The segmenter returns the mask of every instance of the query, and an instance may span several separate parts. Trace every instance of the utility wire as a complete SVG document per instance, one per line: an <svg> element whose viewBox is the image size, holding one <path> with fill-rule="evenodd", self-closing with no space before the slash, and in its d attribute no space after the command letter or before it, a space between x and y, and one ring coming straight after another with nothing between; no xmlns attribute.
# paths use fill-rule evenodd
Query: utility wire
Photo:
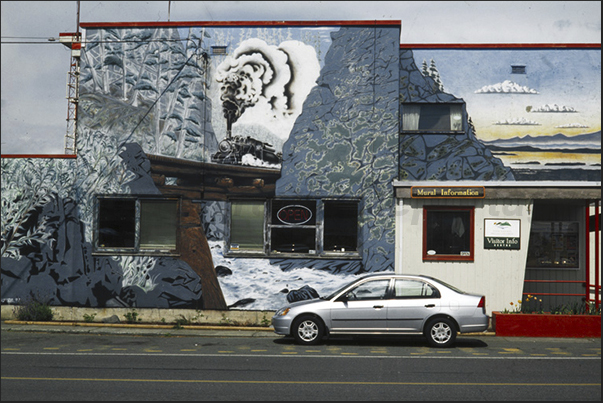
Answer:
<svg viewBox="0 0 603 403"><path fill-rule="evenodd" d="M178 42L187 41L189 38L183 38L181 39L165 39L143 40L115 40L93 41L79 41L82 45L93 44L105 44L109 43L113 44L126 43L134 43L169 42ZM1 44L51 44L49 45L58 44L63 44L56 38L51 37L46 39L46 41L6 41L2 39L16 39L20 38L27 39L43 39L45 38L27 37L2 37Z"/></svg>

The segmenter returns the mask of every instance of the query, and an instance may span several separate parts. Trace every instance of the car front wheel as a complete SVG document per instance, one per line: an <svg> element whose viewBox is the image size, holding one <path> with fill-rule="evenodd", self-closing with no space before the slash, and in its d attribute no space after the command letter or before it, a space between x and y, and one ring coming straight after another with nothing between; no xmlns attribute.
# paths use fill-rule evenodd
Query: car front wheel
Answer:
<svg viewBox="0 0 603 403"><path fill-rule="evenodd" d="M293 336L298 344L307 345L314 345L320 343L324 335L324 326L321 320L312 316L304 316L295 320L292 330Z"/></svg>
<svg viewBox="0 0 603 403"><path fill-rule="evenodd" d="M425 329L425 335L430 345L434 347L448 347L455 343L457 332L455 324L450 319L444 318L436 318L428 323Z"/></svg>

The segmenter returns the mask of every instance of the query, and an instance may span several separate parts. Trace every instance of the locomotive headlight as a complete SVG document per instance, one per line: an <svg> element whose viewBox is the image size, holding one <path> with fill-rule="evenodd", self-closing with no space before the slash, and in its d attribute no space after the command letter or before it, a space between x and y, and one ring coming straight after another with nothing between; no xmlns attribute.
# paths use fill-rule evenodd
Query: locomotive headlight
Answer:
<svg viewBox="0 0 603 403"><path fill-rule="evenodd" d="M219 145L219 150L224 153L229 152L232 150L232 146L230 142L226 140L223 140Z"/></svg>

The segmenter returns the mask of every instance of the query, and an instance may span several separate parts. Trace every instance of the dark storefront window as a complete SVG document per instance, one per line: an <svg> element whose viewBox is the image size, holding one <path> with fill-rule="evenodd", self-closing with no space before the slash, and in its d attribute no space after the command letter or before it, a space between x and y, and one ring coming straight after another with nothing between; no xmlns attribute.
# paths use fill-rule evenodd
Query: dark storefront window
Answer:
<svg viewBox="0 0 603 403"><path fill-rule="evenodd" d="M230 241L228 249L228 253L261 253L270 256L282 255L297 256L312 255L318 257L323 256L358 257L358 200L342 200L274 199L267 203L260 201L231 201ZM264 213L266 207L269 213Z"/></svg>
<svg viewBox="0 0 603 403"><path fill-rule="evenodd" d="M580 260L579 246L580 224L578 220L582 213L582 207L569 204L535 203L528 250L527 267L532 268L550 268L573 269L579 268Z"/></svg>
<svg viewBox="0 0 603 403"><path fill-rule="evenodd" d="M134 248L135 244L136 204L136 200L104 199L99 199L98 239L98 247L103 248Z"/></svg>
<svg viewBox="0 0 603 403"><path fill-rule="evenodd" d="M358 203L354 202L330 201L324 201L324 250L336 252L350 252L357 251L358 223Z"/></svg>
<svg viewBox="0 0 603 403"><path fill-rule="evenodd" d="M423 260L456 260L473 261L474 245L474 207L438 207L424 207L423 230Z"/></svg>
<svg viewBox="0 0 603 403"><path fill-rule="evenodd" d="M178 204L176 199L168 200L129 198L98 198L98 211L96 245L96 250L101 251L105 250L129 252L158 251L174 251L176 247L176 242L178 218Z"/></svg>
<svg viewBox="0 0 603 403"><path fill-rule="evenodd" d="M271 233L271 251L274 253L293 253L316 254L316 222L317 202L313 200L272 200Z"/></svg>

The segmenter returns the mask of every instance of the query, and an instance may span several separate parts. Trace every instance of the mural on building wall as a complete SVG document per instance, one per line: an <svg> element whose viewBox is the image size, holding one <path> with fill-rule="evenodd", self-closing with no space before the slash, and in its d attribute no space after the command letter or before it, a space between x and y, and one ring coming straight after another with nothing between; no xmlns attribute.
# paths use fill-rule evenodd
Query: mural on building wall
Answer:
<svg viewBox="0 0 603 403"><path fill-rule="evenodd" d="M2 159L2 303L14 303L35 294L55 305L112 307L211 308L276 309L288 299L326 293L348 281L350 276L367 271L393 270L394 204L390 186L397 173L399 26L382 27L327 27L249 28L243 27L129 28L88 28L81 63L77 159ZM177 172L159 182L151 173L157 161L206 163L267 168L267 173L281 172L272 196L305 198L350 197L361 200L359 245L362 260L313 259L235 258L225 255L226 202L207 199L200 204L190 203L194 197L185 196L186 214L198 215L213 261L212 274L220 283L207 283L206 272L192 259L169 257L96 253L94 245L98 195L161 195L164 188L188 181ZM231 154L251 145L263 152ZM218 297L208 299L216 285Z"/></svg>
<svg viewBox="0 0 603 403"><path fill-rule="evenodd" d="M511 168L505 166L476 135L476 129L465 109L465 100L447 91L435 63L431 63L428 68L425 63L422 69L418 68L413 50L401 48L400 61L400 100L402 108L399 165L399 180L422 181L426 180L441 181L473 180L486 181L502 181L515 179ZM438 130L425 134L412 128L407 131L409 116L407 110L409 105L456 105L460 110L456 117L461 122L452 134L447 126L448 133L442 133Z"/></svg>
<svg viewBox="0 0 603 403"><path fill-rule="evenodd" d="M360 273L394 270L394 199L391 187L393 180L594 180L600 176L600 50L508 50L399 49L400 27L392 26L274 27L86 28L86 43L81 58L77 159L2 159L2 303L16 303L34 295L57 305L107 307L209 308L276 309L287 301L330 292ZM228 213L227 193L239 190L264 197L353 199L359 202L357 259L281 257L241 258L227 253ZM179 233L185 247L180 256L99 253L94 244L98 195L165 196L174 191L182 198L182 216L187 218ZM400 107L407 103L461 104L462 129L452 134L405 133ZM241 178L253 171L253 182L237 184L232 166ZM195 255L206 247L209 255Z"/></svg>
<svg viewBox="0 0 603 403"><path fill-rule="evenodd" d="M413 50L415 63L420 66L424 75L434 74L443 91L453 94L466 102L468 115L477 137L506 167L510 167L515 180L600 181L601 171L601 50L591 48L529 48L490 48L482 49L461 48L417 49Z"/></svg>

